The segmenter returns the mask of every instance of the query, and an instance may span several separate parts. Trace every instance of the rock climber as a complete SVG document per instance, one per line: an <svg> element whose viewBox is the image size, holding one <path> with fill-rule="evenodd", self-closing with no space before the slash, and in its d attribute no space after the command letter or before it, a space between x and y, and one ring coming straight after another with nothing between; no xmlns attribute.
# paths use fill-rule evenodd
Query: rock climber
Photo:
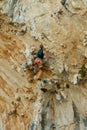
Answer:
<svg viewBox="0 0 87 130"><path fill-rule="evenodd" d="M37 53L36 50L36 48L34 47L30 48L32 49L27 49L25 55L26 53L27 62L26 62L22 64L22 68L25 72L27 68L30 70L34 71L34 74L36 74L37 79L41 79L42 73L43 64L44 66L47 61L46 54L46 53L44 48L42 44L41 44L39 49Z"/></svg>
<svg viewBox="0 0 87 130"><path fill-rule="evenodd" d="M39 51L38 49L37 57L34 62L34 68L35 66L34 71L36 74L37 72L37 78L38 80L41 79L42 74L42 70L44 62L45 53L43 45L41 43L40 47Z"/></svg>

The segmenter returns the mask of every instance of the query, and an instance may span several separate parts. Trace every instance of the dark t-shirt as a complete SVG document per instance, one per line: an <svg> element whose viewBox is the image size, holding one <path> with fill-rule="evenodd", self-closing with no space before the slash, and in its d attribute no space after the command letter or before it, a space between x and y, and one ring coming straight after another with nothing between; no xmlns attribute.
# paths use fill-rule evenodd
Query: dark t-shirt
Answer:
<svg viewBox="0 0 87 130"><path fill-rule="evenodd" d="M44 54L42 49L41 48L38 52L38 58L43 59L44 58Z"/></svg>

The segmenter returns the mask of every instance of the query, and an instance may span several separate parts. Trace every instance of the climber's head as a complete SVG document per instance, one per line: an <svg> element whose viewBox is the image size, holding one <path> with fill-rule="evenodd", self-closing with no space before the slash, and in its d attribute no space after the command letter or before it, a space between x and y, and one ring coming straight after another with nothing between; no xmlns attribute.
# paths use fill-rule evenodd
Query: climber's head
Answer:
<svg viewBox="0 0 87 130"><path fill-rule="evenodd" d="M43 50L43 45L41 43L40 48L41 49Z"/></svg>

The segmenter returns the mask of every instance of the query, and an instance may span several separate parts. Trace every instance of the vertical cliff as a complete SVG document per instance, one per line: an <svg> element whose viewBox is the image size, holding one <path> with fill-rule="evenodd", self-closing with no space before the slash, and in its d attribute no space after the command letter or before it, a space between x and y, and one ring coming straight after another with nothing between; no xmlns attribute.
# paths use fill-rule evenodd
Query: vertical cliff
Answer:
<svg viewBox="0 0 87 130"><path fill-rule="evenodd" d="M85 0L51 0L1 0L0 3L0 129L3 130L87 130L87 29L87 1ZM27 54L30 50L33 45L37 51L41 43L43 44L48 54L48 59L47 66L43 70L43 75L41 81L36 80L34 76L33 72L27 69L25 73L22 69L23 63L28 62L30 55L27 59Z"/></svg>

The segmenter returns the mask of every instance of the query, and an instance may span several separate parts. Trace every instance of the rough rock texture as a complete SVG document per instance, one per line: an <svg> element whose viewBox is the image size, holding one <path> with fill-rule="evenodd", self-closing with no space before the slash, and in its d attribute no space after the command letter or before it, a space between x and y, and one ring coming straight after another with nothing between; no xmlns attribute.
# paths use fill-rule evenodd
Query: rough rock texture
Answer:
<svg viewBox="0 0 87 130"><path fill-rule="evenodd" d="M87 130L87 29L87 1L85 0L37 0L1 0L0 3L0 66L0 130ZM30 48L33 46L37 49L41 42L43 44L48 54L48 58L47 67L44 68L43 72L42 81L33 80L34 74L30 70L26 69L26 64L31 62ZM22 69L26 70L25 73Z"/></svg>

